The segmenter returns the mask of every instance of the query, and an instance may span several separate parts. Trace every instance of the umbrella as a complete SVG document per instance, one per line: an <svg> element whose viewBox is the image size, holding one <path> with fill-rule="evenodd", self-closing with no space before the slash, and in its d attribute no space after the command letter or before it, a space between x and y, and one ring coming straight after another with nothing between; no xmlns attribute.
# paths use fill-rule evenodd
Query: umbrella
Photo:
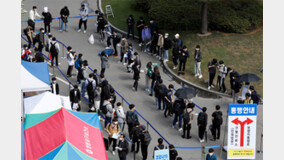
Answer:
<svg viewBox="0 0 284 160"><path fill-rule="evenodd" d="M260 79L257 75L248 73L241 75L240 80L242 82L253 82L261 80Z"/></svg>
<svg viewBox="0 0 284 160"><path fill-rule="evenodd" d="M186 87L178 89L175 93L175 96L178 98L186 99L190 99L196 96L196 94L195 89L189 87Z"/></svg>

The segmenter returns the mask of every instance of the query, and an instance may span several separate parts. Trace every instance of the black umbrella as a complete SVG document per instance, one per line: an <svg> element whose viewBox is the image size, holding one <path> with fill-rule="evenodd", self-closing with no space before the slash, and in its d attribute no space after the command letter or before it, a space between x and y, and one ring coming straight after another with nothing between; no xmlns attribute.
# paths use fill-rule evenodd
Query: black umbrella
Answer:
<svg viewBox="0 0 284 160"><path fill-rule="evenodd" d="M260 80L260 79L257 75L248 73L241 75L240 80L242 82L255 82Z"/></svg>
<svg viewBox="0 0 284 160"><path fill-rule="evenodd" d="M190 99L196 96L196 92L195 89L188 87L183 87L185 88L181 88L177 90L176 89L175 95L177 98L188 99Z"/></svg>

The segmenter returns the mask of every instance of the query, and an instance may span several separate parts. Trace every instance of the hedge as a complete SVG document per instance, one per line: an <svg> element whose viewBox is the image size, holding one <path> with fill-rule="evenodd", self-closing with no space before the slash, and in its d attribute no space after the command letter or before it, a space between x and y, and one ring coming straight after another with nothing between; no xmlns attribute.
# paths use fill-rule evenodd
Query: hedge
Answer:
<svg viewBox="0 0 284 160"><path fill-rule="evenodd" d="M212 1L208 0L208 28L212 30L216 30L224 32L243 33L248 32L262 25L263 21L263 7L262 3L258 0L214 0ZM200 30L201 26L201 20L202 0L136 0L135 8L149 14L147 16L155 19L159 27L163 29L180 30Z"/></svg>

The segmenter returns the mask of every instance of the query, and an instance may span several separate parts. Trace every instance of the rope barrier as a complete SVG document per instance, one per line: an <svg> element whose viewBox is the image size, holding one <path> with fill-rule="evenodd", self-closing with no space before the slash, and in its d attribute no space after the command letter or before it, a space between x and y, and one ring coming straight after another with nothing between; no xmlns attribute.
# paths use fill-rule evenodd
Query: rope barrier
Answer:
<svg viewBox="0 0 284 160"><path fill-rule="evenodd" d="M136 109L135 111L146 123L150 125L153 130L165 141L170 145L171 143L164 138L147 119L145 119ZM202 149L202 147L181 147L177 146L174 148L179 149ZM129 105L131 104L119 93L115 90L115 93L119 96ZM218 146L208 146L204 148L218 148L222 146L220 145L216 145ZM72 84L69 80L56 65L55 65L64 77ZM63 43L58 40L56 41L61 44L66 48L68 47ZM88 103L89 105L90 103L86 98L81 95ZM196 104L195 103L193 104L201 110L201 107L200 107ZM129 139L126 137L126 138L129 142L133 144L133 142ZM89 70L91 70L93 73L93 69L89 67L88 66ZM22 35L21 35L24 40L29 43L28 41L24 39ZM53 61L48 58L47 59L53 62L54 63ZM105 119L106 121L105 117L101 116ZM35 47L34 45L31 46ZM176 89L173 90L176 91ZM43 55L46 57L44 54Z"/></svg>
<svg viewBox="0 0 284 160"><path fill-rule="evenodd" d="M71 17L67 17L67 19L70 19L81 18L81 16L75 16ZM88 15L88 17L96 17L99 15ZM60 19L62 18L60 17L55 17L57 18L53 18L53 20ZM37 21L44 21L44 19L36 19L38 20L34 20ZM27 21L21 21L21 23L25 22L29 22Z"/></svg>

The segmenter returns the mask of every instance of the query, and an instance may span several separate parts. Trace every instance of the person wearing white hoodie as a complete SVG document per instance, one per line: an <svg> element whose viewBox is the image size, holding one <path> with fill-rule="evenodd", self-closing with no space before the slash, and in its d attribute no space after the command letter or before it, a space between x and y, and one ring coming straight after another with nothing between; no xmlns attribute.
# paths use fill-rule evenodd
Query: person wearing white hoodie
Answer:
<svg viewBox="0 0 284 160"><path fill-rule="evenodd" d="M122 126L124 122L126 117L122 106L120 102L117 102L116 106L117 105L116 109L115 107L115 112L118 119L118 124L121 129L122 129Z"/></svg>
<svg viewBox="0 0 284 160"><path fill-rule="evenodd" d="M82 32L86 33L87 25L88 11L88 10L85 6L84 4L81 5L80 14L79 14L81 17L79 23L79 28L78 32L82 31L81 30L81 27L83 23L84 25L84 31Z"/></svg>

